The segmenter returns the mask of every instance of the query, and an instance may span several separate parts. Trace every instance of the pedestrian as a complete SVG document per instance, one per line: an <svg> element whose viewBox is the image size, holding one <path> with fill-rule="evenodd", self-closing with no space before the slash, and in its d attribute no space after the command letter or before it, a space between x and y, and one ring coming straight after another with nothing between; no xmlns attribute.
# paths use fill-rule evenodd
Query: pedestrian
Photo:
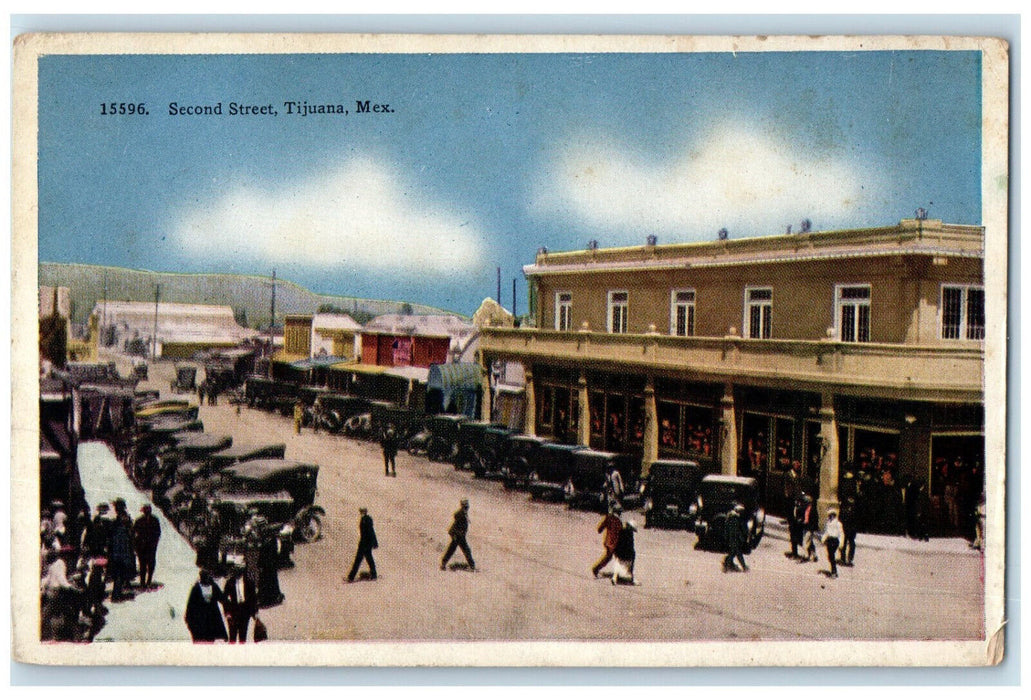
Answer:
<svg viewBox="0 0 1031 700"><path fill-rule="evenodd" d="M293 415L294 425L296 434L300 435L303 421L304 413L303 407L300 401L294 403Z"/></svg>
<svg viewBox="0 0 1031 700"><path fill-rule="evenodd" d="M205 381L200 382L197 388L198 397L199 405L204 405L205 396L207 388L207 380L203 380Z"/></svg>
<svg viewBox="0 0 1031 700"><path fill-rule="evenodd" d="M215 581L211 572L206 569L201 569L198 580L191 589L186 607L184 618L194 643L212 643L219 640L226 641L228 637L220 605L224 606L225 600L224 594Z"/></svg>
<svg viewBox="0 0 1031 700"><path fill-rule="evenodd" d="M602 556L592 567L592 573L595 578L599 576L601 569L611 561L621 532L624 527L620 515L623 509L617 504L611 507L606 515L597 526L597 533L603 533L603 542L604 552Z"/></svg>
<svg viewBox="0 0 1031 700"><path fill-rule="evenodd" d="M133 597L126 589L130 582L135 576L135 555L132 545L132 531L133 521L127 511L126 503L123 499L119 498L114 501L115 517L109 532L108 557L109 569L113 582L113 588L111 598L112 602L118 602Z"/></svg>
<svg viewBox="0 0 1031 700"><path fill-rule="evenodd" d="M748 571L748 567L745 561L743 553L748 539L748 534L743 516L746 508L741 504L736 504L726 515L724 524L725 528L725 542L727 549L727 554L723 561L723 572L738 571L735 560L739 561L741 565L741 571Z"/></svg>
<svg viewBox="0 0 1031 700"><path fill-rule="evenodd" d="M634 569L636 558L635 540L636 524L632 521L628 521L620 530L613 554L615 561L611 580L613 585L622 584L635 585Z"/></svg>
<svg viewBox="0 0 1031 700"><path fill-rule="evenodd" d="M451 541L442 559L440 566L441 570L446 570L447 563L458 548L461 549L467 561L469 570L475 570L475 564L466 538L469 526L468 510L469 512L469 500L461 499L460 508L454 514L452 523L448 531Z"/></svg>
<svg viewBox="0 0 1031 700"><path fill-rule="evenodd" d="M827 520L821 540L825 546L830 566L828 574L829 578L838 578L836 555L839 545L844 541L844 532L836 510L832 508L828 510Z"/></svg>
<svg viewBox="0 0 1031 700"><path fill-rule="evenodd" d="M161 534L160 522L157 517L152 514L152 506L148 504L141 508L141 516L134 522L132 530L134 547L139 564L139 571L140 587L149 588L153 585L153 576L156 563L156 554Z"/></svg>
<svg viewBox="0 0 1031 700"><path fill-rule="evenodd" d="M812 497L807 494L803 496L805 506L802 515L803 548L806 556L799 561L806 562L810 561L818 562L818 558L816 546L817 534L819 527L819 522L818 511L816 505L813 501Z"/></svg>
<svg viewBox="0 0 1031 700"><path fill-rule="evenodd" d="M378 543L375 532L372 518L368 514L367 508L363 507L359 509L360 515L359 530L360 536L357 550L352 567L347 578L347 582L353 582L357 574L363 559L368 563L370 574L370 579L377 580L377 572L372 550L378 547Z"/></svg>
<svg viewBox="0 0 1031 700"><path fill-rule="evenodd" d="M108 503L101 503L96 506L96 515L83 532L82 548L93 557L107 557L111 521L108 515L110 509Z"/></svg>
<svg viewBox="0 0 1031 700"><path fill-rule="evenodd" d="M381 445L383 454L385 473L386 476L392 476L396 477L396 457L398 450L398 437L394 426L391 422L384 430L381 437Z"/></svg>
<svg viewBox="0 0 1031 700"><path fill-rule="evenodd" d="M794 499L792 509L789 514L788 521L790 547L790 551L784 554L791 559L799 560L799 556L798 549L802 545L803 535L803 524L806 506L803 492L798 492Z"/></svg>
<svg viewBox="0 0 1031 700"><path fill-rule="evenodd" d="M234 563L232 572L226 582L224 593L225 597L223 606L228 630L228 638L230 643L246 643L250 619L257 617L258 611L258 603L256 582L246 575L246 566L242 563Z"/></svg>
<svg viewBox="0 0 1031 700"><path fill-rule="evenodd" d="M969 546L977 551L983 551L985 547L986 506L986 496L983 489L975 512L976 517L975 522L975 536L974 541Z"/></svg>
<svg viewBox="0 0 1031 700"><path fill-rule="evenodd" d="M219 390L218 382L213 382L209 385L208 394L209 405L213 406L217 405Z"/></svg>
<svg viewBox="0 0 1031 700"><path fill-rule="evenodd" d="M857 500L850 495L841 506L839 517L843 532L843 539L841 548L840 563L844 566L852 567L855 553L858 517Z"/></svg>

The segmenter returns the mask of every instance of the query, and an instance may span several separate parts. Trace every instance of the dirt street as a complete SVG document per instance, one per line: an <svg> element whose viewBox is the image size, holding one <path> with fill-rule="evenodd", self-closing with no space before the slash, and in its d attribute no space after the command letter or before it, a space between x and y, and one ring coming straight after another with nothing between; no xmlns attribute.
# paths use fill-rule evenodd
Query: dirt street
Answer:
<svg viewBox="0 0 1031 700"><path fill-rule="evenodd" d="M589 568L602 552L598 513L567 510L563 505L530 501L526 494L402 451L397 458L397 478L385 478L379 445L305 430L296 436L292 419L244 407L240 412L223 400L218 407L201 407L206 432L230 434L237 443L286 442L286 457L320 464L318 503L328 511L322 540L296 548L293 567L279 573L286 602L261 614L278 640L545 640L549 639L702 640L773 639L976 639L983 636L983 588L980 558L959 548L942 551L929 542L924 552L918 546L866 548L860 535L855 569L843 569L835 581L820 574L827 564L799 564L784 557L787 542L768 536L748 558L749 573L722 573L721 554L694 550L695 537L686 531L645 530L641 513L625 514L638 523L636 586L613 586L607 578L593 579ZM463 497L471 500L469 542L477 563L476 571L438 569L451 518ZM373 517L380 546L374 553L380 578L347 584L344 579L355 554L361 506ZM150 385L168 392L169 363L152 364ZM464 561L459 551L451 562Z"/></svg>

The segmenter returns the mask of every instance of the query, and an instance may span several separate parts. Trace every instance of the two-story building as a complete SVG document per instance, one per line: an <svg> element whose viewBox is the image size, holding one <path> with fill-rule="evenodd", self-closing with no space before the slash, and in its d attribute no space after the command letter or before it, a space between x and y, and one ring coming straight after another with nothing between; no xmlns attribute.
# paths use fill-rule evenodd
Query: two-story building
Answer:
<svg viewBox="0 0 1031 700"><path fill-rule="evenodd" d="M640 455L644 472L656 458L708 459L723 473L755 475L764 492L768 509L781 515L788 509L788 474L793 462L818 494L822 512L839 501L839 486L859 474L902 495L901 485L924 483L939 531L963 531L982 489L984 457L984 229L915 219L887 227L692 243L601 249L592 243L585 251L538 252L534 263L525 267L535 328L484 328L481 362L520 361L526 370L525 432L565 442Z"/></svg>

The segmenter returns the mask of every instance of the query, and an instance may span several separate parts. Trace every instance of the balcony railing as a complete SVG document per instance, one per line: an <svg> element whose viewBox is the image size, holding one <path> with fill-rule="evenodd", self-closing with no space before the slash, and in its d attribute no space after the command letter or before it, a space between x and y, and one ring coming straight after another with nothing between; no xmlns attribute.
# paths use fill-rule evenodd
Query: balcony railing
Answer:
<svg viewBox="0 0 1031 700"><path fill-rule="evenodd" d="M639 373L661 373L704 381L743 383L780 388L873 395L914 400L983 401L984 350L982 346L942 347L824 341L697 337L679 337L657 334L612 334L596 332L561 332L552 330L487 328L483 332L481 349L489 358L500 357L533 362L549 362L570 366L610 370L615 365Z"/></svg>

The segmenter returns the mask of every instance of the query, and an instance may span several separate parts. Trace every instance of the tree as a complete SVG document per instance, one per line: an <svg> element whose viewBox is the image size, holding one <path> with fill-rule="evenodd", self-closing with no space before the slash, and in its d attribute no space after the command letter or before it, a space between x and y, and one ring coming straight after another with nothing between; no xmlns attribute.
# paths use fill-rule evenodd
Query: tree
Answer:
<svg viewBox="0 0 1031 700"><path fill-rule="evenodd" d="M246 309L242 307L233 308L234 318L238 325L244 327L248 327L248 325Z"/></svg>
<svg viewBox="0 0 1031 700"><path fill-rule="evenodd" d="M62 368L66 365L67 353L67 327L66 320L56 312L40 320L39 329L39 351L41 359L47 360L55 367Z"/></svg>
<svg viewBox="0 0 1031 700"><path fill-rule="evenodd" d="M407 316L409 315L413 315L414 311L412 305L408 302L404 302L401 307L400 313Z"/></svg>

